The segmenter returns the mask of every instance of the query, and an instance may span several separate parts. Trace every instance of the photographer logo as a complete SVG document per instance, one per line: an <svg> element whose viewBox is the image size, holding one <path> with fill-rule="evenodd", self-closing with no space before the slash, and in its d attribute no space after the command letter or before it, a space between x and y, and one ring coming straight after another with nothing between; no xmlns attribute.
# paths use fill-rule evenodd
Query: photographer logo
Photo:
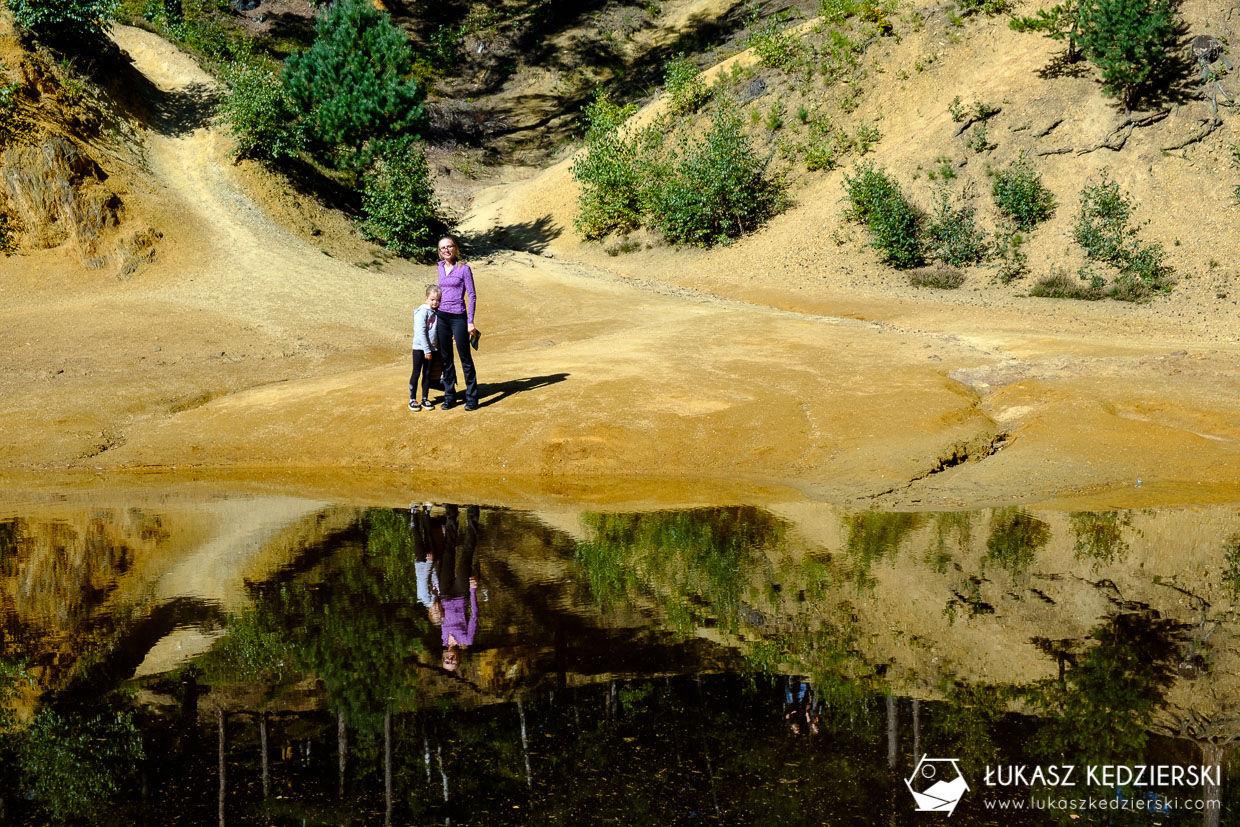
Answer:
<svg viewBox="0 0 1240 827"><path fill-rule="evenodd" d="M924 754L905 783L916 802L918 811L929 812L946 812L950 816L969 787L959 768L958 759L952 758L932 758Z"/></svg>

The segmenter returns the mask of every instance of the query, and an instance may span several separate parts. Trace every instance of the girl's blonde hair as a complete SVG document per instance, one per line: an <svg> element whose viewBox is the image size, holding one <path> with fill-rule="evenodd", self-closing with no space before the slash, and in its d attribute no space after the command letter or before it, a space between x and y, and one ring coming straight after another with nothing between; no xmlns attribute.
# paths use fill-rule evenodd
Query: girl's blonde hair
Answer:
<svg viewBox="0 0 1240 827"><path fill-rule="evenodd" d="M429 298L432 294L442 294L442 288L436 283L431 283L426 285L425 295Z"/></svg>

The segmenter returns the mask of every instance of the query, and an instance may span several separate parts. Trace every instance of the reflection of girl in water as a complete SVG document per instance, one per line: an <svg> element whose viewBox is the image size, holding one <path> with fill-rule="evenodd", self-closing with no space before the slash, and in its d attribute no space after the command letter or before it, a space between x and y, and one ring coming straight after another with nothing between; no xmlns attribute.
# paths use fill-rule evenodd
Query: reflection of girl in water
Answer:
<svg viewBox="0 0 1240 827"><path fill-rule="evenodd" d="M819 716L818 712L819 702L811 686L797 677L785 676L785 710L784 719L793 735L800 735L803 731L816 735L819 731Z"/></svg>
<svg viewBox="0 0 1240 827"><path fill-rule="evenodd" d="M443 518L431 518L429 502L420 506L416 503L410 503L410 528L415 554L415 572L418 603L426 607L434 620L436 595L439 591L438 575L434 564L440 555L439 549L442 545L443 531Z"/></svg>
<svg viewBox="0 0 1240 827"><path fill-rule="evenodd" d="M430 609L430 619L441 626L441 639L444 647L442 665L445 670L456 671L460 664L462 649L473 644L477 628L478 612L477 590L478 584L473 572L480 509L476 506L467 506L464 536L457 542L459 508L450 504L447 509L444 527L444 546L438 561L439 600Z"/></svg>

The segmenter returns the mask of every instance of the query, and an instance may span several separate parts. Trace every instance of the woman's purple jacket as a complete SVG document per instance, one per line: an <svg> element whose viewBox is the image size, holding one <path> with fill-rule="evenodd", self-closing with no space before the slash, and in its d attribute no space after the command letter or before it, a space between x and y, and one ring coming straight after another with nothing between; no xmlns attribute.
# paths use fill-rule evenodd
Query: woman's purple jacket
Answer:
<svg viewBox="0 0 1240 827"><path fill-rule="evenodd" d="M471 589L469 596L469 616L466 620L465 596L461 596L445 599L441 601L443 611L442 636L443 647L449 646L449 634L453 637L460 646L471 646L476 635L478 606L475 588Z"/></svg>
<svg viewBox="0 0 1240 827"><path fill-rule="evenodd" d="M467 264L458 262L450 271L446 271L445 262L440 261L438 267L438 283L442 292L439 311L443 313L461 314L466 313L468 322L473 323L476 302L476 295L472 271ZM468 306L464 300L468 293Z"/></svg>

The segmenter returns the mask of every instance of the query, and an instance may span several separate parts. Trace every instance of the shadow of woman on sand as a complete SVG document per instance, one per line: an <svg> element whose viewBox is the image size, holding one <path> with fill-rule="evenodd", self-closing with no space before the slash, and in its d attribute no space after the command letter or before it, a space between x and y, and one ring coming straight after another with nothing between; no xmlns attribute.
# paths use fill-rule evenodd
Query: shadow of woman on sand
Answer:
<svg viewBox="0 0 1240 827"><path fill-rule="evenodd" d="M514 394L550 386L566 380L571 375L567 373L559 373L543 376L510 380L505 382L485 384L480 383L480 397L479 406L484 407L497 403Z"/></svg>

